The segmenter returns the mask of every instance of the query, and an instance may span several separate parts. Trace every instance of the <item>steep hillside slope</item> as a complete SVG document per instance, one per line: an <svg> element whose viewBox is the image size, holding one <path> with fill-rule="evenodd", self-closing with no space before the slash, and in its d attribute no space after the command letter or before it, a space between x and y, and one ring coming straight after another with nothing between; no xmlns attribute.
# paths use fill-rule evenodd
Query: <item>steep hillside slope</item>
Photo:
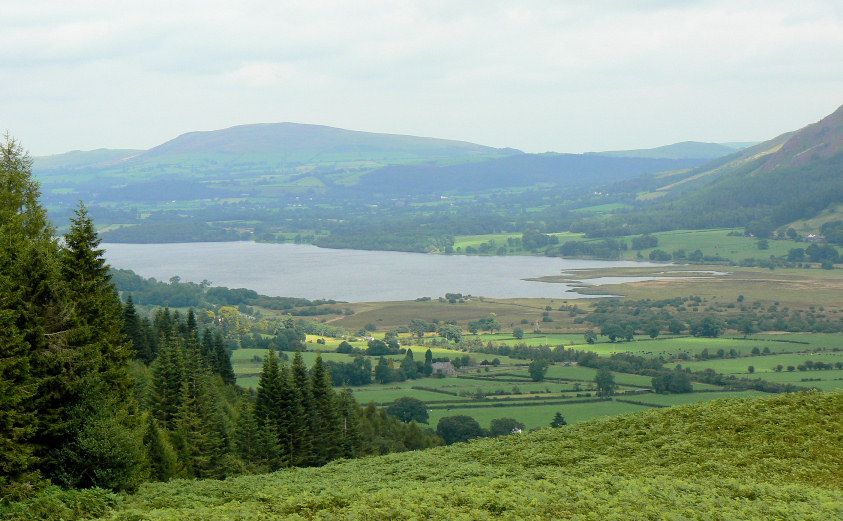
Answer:
<svg viewBox="0 0 843 521"><path fill-rule="evenodd" d="M748 226L763 235L797 220L812 218L831 206L843 202L843 106L819 122L710 162L690 170L663 176L649 176L623 186L608 188L635 193L643 203L637 209L599 221L582 222L575 229L594 235L611 235L683 229Z"/></svg>
<svg viewBox="0 0 843 521"><path fill-rule="evenodd" d="M416 452L337 463L314 469L294 469L273 474L218 481L176 482L144 485L138 493L121 501L104 519L153 520L296 519L413 520L556 519L611 520L654 519L828 520L843 518L843 392L791 394L753 400L722 400L639 413L566 427Z"/></svg>
<svg viewBox="0 0 843 521"><path fill-rule="evenodd" d="M778 151L768 157L760 167L760 171L764 173L792 167L802 167L834 157L843 151L843 105L833 113L819 121L800 130L791 136Z"/></svg>

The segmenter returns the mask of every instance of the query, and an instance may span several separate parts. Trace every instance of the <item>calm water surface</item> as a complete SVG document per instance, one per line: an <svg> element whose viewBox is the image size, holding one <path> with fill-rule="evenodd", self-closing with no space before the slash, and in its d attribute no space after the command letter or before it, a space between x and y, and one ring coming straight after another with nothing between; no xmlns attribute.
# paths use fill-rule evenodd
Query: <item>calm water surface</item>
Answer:
<svg viewBox="0 0 843 521"><path fill-rule="evenodd" d="M200 282L205 278L217 286L249 288L270 296L288 296L312 299L324 298L352 302L411 300L420 297L439 297L448 292L495 298L580 298L567 284L527 281L521 279L559 274L570 269L635 266L641 263L625 261L601 261L519 256L504 257L452 256L395 252L327 249L307 245L225 242L220 243L140 244L103 244L108 262L115 268L130 269L140 275L166 281L177 275L184 281ZM609 281L614 283L641 279L617 277Z"/></svg>

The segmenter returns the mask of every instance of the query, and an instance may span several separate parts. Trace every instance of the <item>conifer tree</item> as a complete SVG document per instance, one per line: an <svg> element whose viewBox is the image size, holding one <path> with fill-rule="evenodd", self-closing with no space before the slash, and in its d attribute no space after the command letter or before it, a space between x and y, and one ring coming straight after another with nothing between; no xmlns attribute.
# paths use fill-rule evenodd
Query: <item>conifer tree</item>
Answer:
<svg viewBox="0 0 843 521"><path fill-rule="evenodd" d="M249 468L255 469L260 463L264 456L260 446L260 426L255 417L251 403L247 401L243 401L240 408L240 414L238 418L235 433L235 445L237 454Z"/></svg>
<svg viewBox="0 0 843 521"><path fill-rule="evenodd" d="M287 465L302 465L310 452L308 420L303 408L301 394L295 385L292 376L292 369L288 368L286 364L281 365L281 382L279 403L285 413L283 423L279 429L280 453L283 463Z"/></svg>
<svg viewBox="0 0 843 521"><path fill-rule="evenodd" d="M230 360L230 356L228 352L225 348L221 334L218 331L214 339L214 353L213 353L215 372L218 373L226 384L233 385L236 383L236 377Z"/></svg>
<svg viewBox="0 0 843 521"><path fill-rule="evenodd" d="M154 358L154 353L150 344L149 339L142 325L142 321L138 316L134 306L132 296L128 294L126 302L123 308L123 332L126 338L131 341L135 359L139 360L148 365Z"/></svg>
<svg viewBox="0 0 843 521"><path fill-rule="evenodd" d="M185 468L187 476L203 478L222 477L225 473L220 464L226 450L226 443L219 425L216 409L217 397L212 388L209 375L202 362L198 348L190 348L185 351L185 369L181 392L181 402L175 418L176 447L181 461Z"/></svg>
<svg viewBox="0 0 843 521"><path fill-rule="evenodd" d="M280 379L278 359L274 351L270 351L268 355L264 360L262 370L257 389L254 410L254 414L259 424L264 425L269 424L272 429L276 429L279 415L280 387Z"/></svg>
<svg viewBox="0 0 843 521"><path fill-rule="evenodd" d="M300 434L294 438L294 453L295 457L292 464L296 466L313 465L313 433L314 419L309 377L300 351L296 351L292 362L290 378L291 387L294 394L294 401L300 405L296 408L301 412L294 417L296 422L295 431Z"/></svg>
<svg viewBox="0 0 843 521"><path fill-rule="evenodd" d="M354 398L350 389L346 388L339 394L338 401L338 409L341 432L341 442L342 452L339 457L349 458L353 458L361 453L362 445L362 436L360 424L360 417L362 413L360 406Z"/></svg>
<svg viewBox="0 0 843 521"><path fill-rule="evenodd" d="M152 481L167 481L177 473L177 462L175 456L165 440L164 435L158 427L153 417L149 415L147 421L146 429L144 433L143 442L147 452L147 459L149 466L149 476Z"/></svg>
<svg viewBox="0 0 843 521"><path fill-rule="evenodd" d="M433 357L431 349L427 349L425 356L425 361L423 367L423 372L426 376L430 376L433 371L432 363Z"/></svg>
<svg viewBox="0 0 843 521"><path fill-rule="evenodd" d="M0 144L0 470L0 493L6 497L23 494L37 481L30 470L38 460L33 455L33 439L41 422L38 394L47 366L44 359L51 346L51 337L59 337L65 328L65 311L56 260L58 250L46 212L39 202L39 187L32 174L32 159L15 140L6 135Z"/></svg>
<svg viewBox="0 0 843 521"><path fill-rule="evenodd" d="M16 499L20 497L15 490L19 485L21 490L28 488L23 484L31 478L26 474L33 462L32 447L27 441L34 432L34 412L26 408L27 401L31 396L32 389L28 351L22 332L17 327L17 311L21 304L15 301L9 279L0 270L0 469L0 496Z"/></svg>
<svg viewBox="0 0 843 521"><path fill-rule="evenodd" d="M407 378L414 379L418 377L418 371L414 359L414 355L412 349L408 349L405 356L400 365L401 370L404 372Z"/></svg>
<svg viewBox="0 0 843 521"><path fill-rule="evenodd" d="M312 369L310 386L313 408L314 427L312 436L314 464L321 465L338 457L341 453L341 444L342 438L340 428L338 410L335 396L331 386L330 376L323 363L321 355L317 355Z"/></svg>
<svg viewBox="0 0 843 521"><path fill-rule="evenodd" d="M154 416L162 427L169 430L173 428L173 421L181 404L182 396L182 384L184 377L184 365L182 349L178 339L169 339L162 342L158 355L151 365L152 379L152 384L148 398L148 405Z"/></svg>
<svg viewBox="0 0 843 521"><path fill-rule="evenodd" d="M186 322L186 327L188 332L192 332L198 334L197 325L195 315L191 307L188 311Z"/></svg>
<svg viewBox="0 0 843 521"><path fill-rule="evenodd" d="M201 345L200 343L202 357L210 363L215 358L211 355L214 353L214 336L210 328L204 328L202 335Z"/></svg>

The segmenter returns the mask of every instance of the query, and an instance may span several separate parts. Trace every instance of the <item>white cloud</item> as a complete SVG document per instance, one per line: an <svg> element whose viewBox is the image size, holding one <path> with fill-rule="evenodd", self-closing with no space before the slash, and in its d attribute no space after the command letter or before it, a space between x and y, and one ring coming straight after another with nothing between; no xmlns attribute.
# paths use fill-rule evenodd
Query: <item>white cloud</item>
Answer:
<svg viewBox="0 0 843 521"><path fill-rule="evenodd" d="M75 2L29 2L4 6L0 39L0 124L38 154L61 152L72 148L149 147L187 131L261 121L293 121L319 123L355 129L439 136L536 151L578 151L658 145L681 140L761 140L820 118L843 102L843 3L831 0L725 2L721 1L528 1L517 5L501 1L304 1L102 2L82 0Z"/></svg>

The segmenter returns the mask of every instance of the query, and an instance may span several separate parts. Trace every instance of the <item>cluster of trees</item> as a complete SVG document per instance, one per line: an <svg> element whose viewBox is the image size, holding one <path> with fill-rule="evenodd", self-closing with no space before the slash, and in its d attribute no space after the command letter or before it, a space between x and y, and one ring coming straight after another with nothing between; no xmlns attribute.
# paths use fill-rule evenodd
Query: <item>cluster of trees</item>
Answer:
<svg viewBox="0 0 843 521"><path fill-rule="evenodd" d="M843 221L836 220L824 223L820 228L820 232L828 242L840 245L843 245Z"/></svg>
<svg viewBox="0 0 843 521"><path fill-rule="evenodd" d="M489 331L490 333L501 330L501 326L497 319L496 313L490 313L488 317L475 321L469 321L468 328L471 333L476 333L480 331Z"/></svg>
<svg viewBox="0 0 843 521"><path fill-rule="evenodd" d="M599 328L599 332L613 342L620 339L630 340L637 334L645 334L655 339L663 332L674 334L688 334L701 337L717 337L729 328L747 335L760 331L827 332L843 331L843 319L833 317L820 308L804 310L764 306L759 302L748 304L740 297L734 302L711 302L695 296L658 300L603 299L595 303L593 311L582 319ZM596 340L596 332L586 333L586 340Z"/></svg>
<svg viewBox="0 0 843 521"><path fill-rule="evenodd" d="M210 242L248 240L250 235L227 227L217 226L211 226L205 222L193 220L183 220L158 222L145 221L129 226L125 226L103 233L101 237L108 242L119 243L155 243Z"/></svg>
<svg viewBox="0 0 843 521"><path fill-rule="evenodd" d="M689 375L686 372L678 371L667 372L652 378L652 387L655 392L664 394L673 393L687 393L693 391L693 385Z"/></svg>
<svg viewBox="0 0 843 521"><path fill-rule="evenodd" d="M567 241L557 248L549 248L546 255L556 255L566 257L589 257L611 259L619 258L621 252L627 250L627 245L625 241L619 240L612 238L608 238L600 241Z"/></svg>
<svg viewBox="0 0 843 521"><path fill-rule="evenodd" d="M527 230L522 233L521 244L522 248L529 251L535 251L541 248L551 245L555 245L559 243L558 237L554 235L544 234L535 230Z"/></svg>
<svg viewBox="0 0 843 521"><path fill-rule="evenodd" d="M243 412L241 424L249 423L248 436L244 436L241 450L249 463L261 469L274 469L284 466L304 466L321 465L335 459L430 447L442 443L432 432L420 429L413 421L408 424L379 413L373 403L363 410L347 389L339 393L333 390L331 379L321 357L317 357L309 373L303 363L301 355L298 351L289 366L272 354L265 359L253 407Z"/></svg>
<svg viewBox="0 0 843 521"><path fill-rule="evenodd" d="M637 237L633 237L631 242L631 246L633 250L639 250L652 248L656 248L658 245L658 238L654 236L648 234L644 234Z"/></svg>
<svg viewBox="0 0 843 521"><path fill-rule="evenodd" d="M0 496L13 499L31 492L44 478L65 486L133 488L144 474L144 449L138 434L141 418L132 391L132 380L127 366L132 353L121 332L121 304L111 285L97 235L83 205L78 207L63 241L59 242L39 200L39 189L31 174L32 161L17 142L7 137L0 145L0 325Z"/></svg>
<svg viewBox="0 0 843 521"><path fill-rule="evenodd" d="M146 305L216 309L222 306L244 307L259 307L288 312L293 315L308 316L346 312L330 306L337 304L334 300L311 300L289 297L273 297L259 294L253 290L243 288L211 287L209 280L200 283L182 282L179 277L172 277L169 282L159 281L153 278L144 278L129 270L114 268L111 272L112 281L119 292L132 294L135 304Z"/></svg>
<svg viewBox="0 0 843 521"><path fill-rule="evenodd" d="M512 418L498 418L491 420L489 430L483 429L474 418L464 415L445 416L438 421L436 432L448 445L455 443L469 441L473 439L488 437L499 437L521 432L525 428L524 424Z"/></svg>
<svg viewBox="0 0 843 521"><path fill-rule="evenodd" d="M412 349L407 349L405 356L396 367L395 360L391 358L380 357L377 364L374 369L374 378L377 383L389 383L397 381L404 381L408 379L416 379L425 376L431 376L433 369L432 365L433 361L432 351L429 348L425 353L425 358L423 362L415 360Z"/></svg>

